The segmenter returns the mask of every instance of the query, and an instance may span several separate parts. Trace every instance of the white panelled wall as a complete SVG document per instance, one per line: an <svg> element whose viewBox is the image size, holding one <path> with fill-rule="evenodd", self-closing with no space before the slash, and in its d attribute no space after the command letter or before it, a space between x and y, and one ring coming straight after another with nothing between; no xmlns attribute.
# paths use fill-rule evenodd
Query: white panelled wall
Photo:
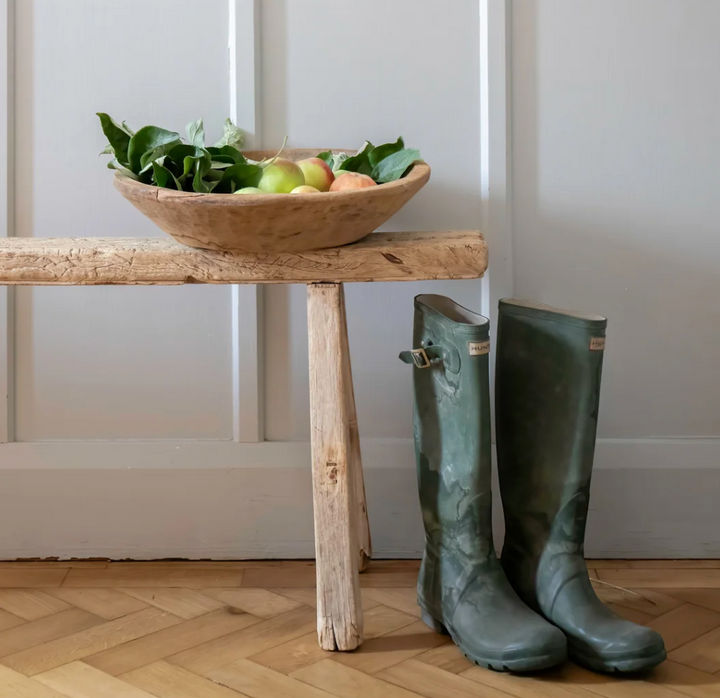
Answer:
<svg viewBox="0 0 720 698"><path fill-rule="evenodd" d="M484 228L491 246L491 270L486 281L347 286L348 319L373 542L378 556L417 556L422 546L411 436L411 370L396 359L410 344L415 293L445 293L468 307L490 313L499 296L510 293L611 316L589 547L591 555L698 556L720 554L718 447L720 396L713 384L718 355L718 205L711 183L716 182L719 97L715 86L720 57L712 28L720 22L715 0L584 0L452 0L106 0L0 0L0 118L0 210L5 234L20 236L156 236L163 235L118 195L98 153L105 143L94 112L105 111L136 126L153 123L179 130L202 115L212 141L228 115L235 116L254 146L278 148L287 134L290 147L351 148L404 136L433 166L433 181L386 227L396 229ZM47 288L0 292L0 385L8 383L8 401L0 401L0 461L0 559L21 557L224 558L313 556L305 287L238 288L190 286L185 288Z"/></svg>

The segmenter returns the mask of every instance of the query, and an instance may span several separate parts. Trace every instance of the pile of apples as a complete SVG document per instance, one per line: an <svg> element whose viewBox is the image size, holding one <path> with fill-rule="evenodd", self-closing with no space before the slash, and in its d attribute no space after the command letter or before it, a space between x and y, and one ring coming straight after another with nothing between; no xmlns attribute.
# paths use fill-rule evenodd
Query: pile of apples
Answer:
<svg viewBox="0 0 720 698"><path fill-rule="evenodd" d="M312 194L324 192L337 192L361 189L378 186L370 176L354 172L338 170L335 174L327 163L316 157L294 162L280 157L264 168L262 177L257 187L246 187L234 192L239 195L286 194Z"/></svg>

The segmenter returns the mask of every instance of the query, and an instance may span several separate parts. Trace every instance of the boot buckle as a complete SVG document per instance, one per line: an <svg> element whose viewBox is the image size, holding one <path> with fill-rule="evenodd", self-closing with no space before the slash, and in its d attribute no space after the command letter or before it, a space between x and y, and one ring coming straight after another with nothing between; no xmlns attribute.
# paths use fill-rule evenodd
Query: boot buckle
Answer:
<svg viewBox="0 0 720 698"><path fill-rule="evenodd" d="M417 368L422 369L428 368L431 366L431 362L424 348L416 349L410 351L413 362Z"/></svg>

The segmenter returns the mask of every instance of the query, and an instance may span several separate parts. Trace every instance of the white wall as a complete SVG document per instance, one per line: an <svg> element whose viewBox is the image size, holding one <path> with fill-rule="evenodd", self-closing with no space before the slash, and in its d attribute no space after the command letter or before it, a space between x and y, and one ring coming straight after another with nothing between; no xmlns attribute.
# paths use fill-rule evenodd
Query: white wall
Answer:
<svg viewBox="0 0 720 698"><path fill-rule="evenodd" d="M600 421L599 467L635 472L608 474L598 492L616 482L616 494L631 480L634 487L595 509L590 531L604 553L633 553L717 554L720 550L720 525L712 504L720 495L720 392L717 387L720 372L720 242L719 227L720 63L720 5L714 0L582 0L523 0L513 3L512 80L513 122L513 229L515 295L605 315L609 318ZM655 512L648 528L647 507L651 501Z"/></svg>
<svg viewBox="0 0 720 698"><path fill-rule="evenodd" d="M15 230L16 236L157 236L163 234L124 201L112 187L112 176L98 154L105 145L95 112L104 111L137 127L152 122L178 130L202 114L215 137L230 109L227 73L227 3L222 0L201 3L170 0L104 4L91 0L24 0L16 3L16 107ZM91 439L231 438L230 289L221 287L151 288L111 288L19 289L16 293L16 438L21 441ZM142 6L142 23L133 12Z"/></svg>

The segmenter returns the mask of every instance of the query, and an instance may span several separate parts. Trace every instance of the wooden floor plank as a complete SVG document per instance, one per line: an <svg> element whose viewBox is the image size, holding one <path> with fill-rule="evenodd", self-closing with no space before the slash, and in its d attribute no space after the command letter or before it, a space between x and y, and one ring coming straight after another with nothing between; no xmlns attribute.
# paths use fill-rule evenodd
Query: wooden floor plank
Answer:
<svg viewBox="0 0 720 698"><path fill-rule="evenodd" d="M9 656L66 636L78 632L95 627L103 623L103 619L80 609L72 608L67 611L56 614L50 617L28 622L15 628L0 633L0 658Z"/></svg>
<svg viewBox="0 0 720 698"><path fill-rule="evenodd" d="M707 633L669 653L669 658L676 662L710 674L720 672L720 627Z"/></svg>
<svg viewBox="0 0 720 698"><path fill-rule="evenodd" d="M35 589L60 587L69 571L67 568L27 569L18 566L0 569L0 588L4 589L9 588L14 588Z"/></svg>
<svg viewBox="0 0 720 698"><path fill-rule="evenodd" d="M669 652L695 639L720 626L720 613L691 604L685 604L662 616L651 621L647 625L661 634L665 642L666 648Z"/></svg>
<svg viewBox="0 0 720 698"><path fill-rule="evenodd" d="M672 661L667 660L645 678L647 682L657 686L666 686L685 695L694 698L720 698L720 677L714 676L708 674Z"/></svg>
<svg viewBox="0 0 720 698"><path fill-rule="evenodd" d="M215 682L233 689L250 698L331 698L331 694L323 690L260 665L247 660L238 661L209 673L208 677Z"/></svg>
<svg viewBox="0 0 720 698"><path fill-rule="evenodd" d="M332 659L346 665L368 674L375 674L439 646L449 643L449 637L437 634L421 621L415 622L383 635L367 639L359 649L352 653L334 653Z"/></svg>
<svg viewBox="0 0 720 698"><path fill-rule="evenodd" d="M391 607L419 618L421 614L417 601L417 592L415 586L415 582L408 588L366 588L362 590L363 594L380 604Z"/></svg>
<svg viewBox="0 0 720 698"><path fill-rule="evenodd" d="M416 659L421 662L429 664L449 673L458 674L475 666L473 662L469 661L460 651L454 643L449 642L418 655Z"/></svg>
<svg viewBox="0 0 720 698"><path fill-rule="evenodd" d="M16 627L25 623L25 620L6 611L0 609L0 632Z"/></svg>
<svg viewBox="0 0 720 698"><path fill-rule="evenodd" d="M179 667L160 661L121 676L122 680L147 691L158 698L240 698L241 694Z"/></svg>
<svg viewBox="0 0 720 698"><path fill-rule="evenodd" d="M1 660L4 665L29 676L45 672L67 663L81 659L163 629L179 623L181 619L153 607L133 614L80 631L5 657Z"/></svg>
<svg viewBox="0 0 720 698"><path fill-rule="evenodd" d="M288 642L274 646L262 652L248 657L253 661L281 673L287 674L326 658L344 656L361 657L367 657L368 650L364 648L370 643L371 652L373 638L386 634L413 623L413 618L394 609L378 606L365 613L365 642L363 646L351 654L330 653L323 650L319 647L317 633L313 632L293 639Z"/></svg>
<svg viewBox="0 0 720 698"><path fill-rule="evenodd" d="M87 658L86 663L113 676L117 676L134 670L153 662L195 647L203 643L217 639L260 622L259 618L243 612L230 612L226 607L216 611L144 636Z"/></svg>
<svg viewBox="0 0 720 698"><path fill-rule="evenodd" d="M402 686L426 698L477 698L479 691L477 683L462 675L445 672L434 666L411 659L381 672L377 676L398 686ZM482 692L483 698L507 698L507 693L485 685Z"/></svg>
<svg viewBox="0 0 720 698"><path fill-rule="evenodd" d="M678 600L678 603L683 602L692 603L720 613L720 589L709 589L697 588L691 589L673 588L665 590L669 595Z"/></svg>
<svg viewBox="0 0 720 698"><path fill-rule="evenodd" d="M598 698L596 694L567 679L565 667L529 676L500 673L474 665L461 673L462 677L480 684L486 690L492 690L495 697L498 692L518 698ZM484 692L478 695L486 696Z"/></svg>
<svg viewBox="0 0 720 698"><path fill-rule="evenodd" d="M207 594L223 604L231 607L262 618L270 618L289 611L299 607L301 603L266 589L256 588L226 589L206 590Z"/></svg>
<svg viewBox="0 0 720 698"><path fill-rule="evenodd" d="M294 672L291 676L303 682L340 698L417 698L418 694L374 676L371 676L328 659L322 661ZM452 698L448 693L442 698Z"/></svg>
<svg viewBox="0 0 720 698"><path fill-rule="evenodd" d="M0 695L4 698L69 698L68 694L60 694L57 691L6 667L0 665Z"/></svg>
<svg viewBox="0 0 720 698"><path fill-rule="evenodd" d="M123 593L137 600L161 609L181 618L188 620L222 608L224 604L210 596L191 589L165 588L139 588L135 589L122 589Z"/></svg>
<svg viewBox="0 0 720 698"><path fill-rule="evenodd" d="M69 570L62 587L97 588L112 588L165 587L174 588L241 587L244 571L232 569L227 570L205 569L183 571L179 569L145 569L141 566L137 569L131 568L113 569L112 566L104 570ZM0 573L0 584L3 577Z"/></svg>
<svg viewBox="0 0 720 698"><path fill-rule="evenodd" d="M261 622L250 627L212 641L203 643L167 658L170 663L181 666L199 674L204 674L232 663L239 659L247 657L306 634L316 629L316 612L308 607L301 607L292 611Z"/></svg>
<svg viewBox="0 0 720 698"><path fill-rule="evenodd" d="M58 589L49 590L48 593L71 605L85 610L107 620L112 620L147 608L149 605L113 589L98 589L68 588L62 587Z"/></svg>
<svg viewBox="0 0 720 698"><path fill-rule="evenodd" d="M34 677L35 680L69 698L156 698L153 694L95 669L82 662L78 661L67 664Z"/></svg>
<svg viewBox="0 0 720 698"><path fill-rule="evenodd" d="M675 587L694 588L720 588L720 569L602 569L597 571L600 579L622 587L663 589Z"/></svg>
<svg viewBox="0 0 720 698"><path fill-rule="evenodd" d="M37 620L71 608L71 606L60 599L38 590L18 589L0 589L0 608L28 621Z"/></svg>

